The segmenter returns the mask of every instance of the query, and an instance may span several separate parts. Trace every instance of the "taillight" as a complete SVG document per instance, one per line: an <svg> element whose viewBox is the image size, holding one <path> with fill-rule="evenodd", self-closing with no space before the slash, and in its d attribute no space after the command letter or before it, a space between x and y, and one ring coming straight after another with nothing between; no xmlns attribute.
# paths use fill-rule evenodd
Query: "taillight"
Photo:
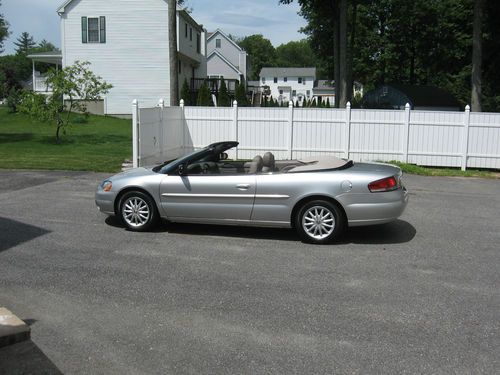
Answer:
<svg viewBox="0 0 500 375"><path fill-rule="evenodd" d="M396 178L393 176L390 177L374 181L369 184L368 187L371 192L383 192L395 190L398 188L398 184Z"/></svg>

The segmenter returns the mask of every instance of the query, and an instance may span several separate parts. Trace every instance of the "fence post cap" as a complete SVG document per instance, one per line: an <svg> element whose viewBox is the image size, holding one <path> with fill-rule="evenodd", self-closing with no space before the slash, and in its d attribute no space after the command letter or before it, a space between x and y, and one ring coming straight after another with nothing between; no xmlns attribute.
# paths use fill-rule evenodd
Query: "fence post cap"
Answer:
<svg viewBox="0 0 500 375"><path fill-rule="evenodd" d="M159 106L164 106L164 99L163 98L159 99L159 103L158 101Z"/></svg>
<svg viewBox="0 0 500 375"><path fill-rule="evenodd" d="M185 103L183 98L182 100L181 98L180 102L180 106L184 106Z"/></svg>
<svg viewBox="0 0 500 375"><path fill-rule="evenodd" d="M470 111L471 108L470 105L467 104L465 107L466 112L467 111Z"/></svg>
<svg viewBox="0 0 500 375"><path fill-rule="evenodd" d="M132 105L137 105L138 104L138 100L136 99L135 98L132 102Z"/></svg>
<svg viewBox="0 0 500 375"><path fill-rule="evenodd" d="M236 107L237 105L237 100L234 100L233 102L233 106Z"/></svg>
<svg viewBox="0 0 500 375"><path fill-rule="evenodd" d="M351 104L349 100L346 104L346 108L351 108Z"/></svg>
<svg viewBox="0 0 500 375"><path fill-rule="evenodd" d="M411 107L409 103L406 103L405 105L405 109L410 109Z"/></svg>

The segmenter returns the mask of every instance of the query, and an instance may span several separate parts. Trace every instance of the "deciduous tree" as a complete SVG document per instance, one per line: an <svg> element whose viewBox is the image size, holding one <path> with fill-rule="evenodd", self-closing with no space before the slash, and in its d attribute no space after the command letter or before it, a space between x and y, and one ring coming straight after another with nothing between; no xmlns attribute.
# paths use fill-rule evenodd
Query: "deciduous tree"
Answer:
<svg viewBox="0 0 500 375"><path fill-rule="evenodd" d="M34 118L46 121L52 121L56 126L55 142L60 143L61 137L61 132L65 132L66 128L70 121L70 117L73 112L87 113L87 103L93 101L97 101L113 87L104 81L101 77L97 76L89 69L90 63L77 61L72 66L67 66L61 70L51 69L47 75L47 82L52 89L52 94L47 96L33 92L27 92L24 97L20 106L21 111L28 114Z"/></svg>
<svg viewBox="0 0 500 375"><path fill-rule="evenodd" d="M1 12L0 15L0 53L4 53L4 47L3 49L5 39L10 35L9 29L9 25L4 16ZM0 8L1 6L1 0L0 2Z"/></svg>

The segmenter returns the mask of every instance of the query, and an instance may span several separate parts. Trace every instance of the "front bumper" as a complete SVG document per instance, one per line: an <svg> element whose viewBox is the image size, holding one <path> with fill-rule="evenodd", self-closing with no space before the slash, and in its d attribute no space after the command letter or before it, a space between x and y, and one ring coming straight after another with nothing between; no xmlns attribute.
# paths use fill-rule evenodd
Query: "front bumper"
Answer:
<svg viewBox="0 0 500 375"><path fill-rule="evenodd" d="M99 211L107 215L115 215L114 206L114 199L115 195L111 193L98 190L95 195L95 201L97 208L98 206Z"/></svg>

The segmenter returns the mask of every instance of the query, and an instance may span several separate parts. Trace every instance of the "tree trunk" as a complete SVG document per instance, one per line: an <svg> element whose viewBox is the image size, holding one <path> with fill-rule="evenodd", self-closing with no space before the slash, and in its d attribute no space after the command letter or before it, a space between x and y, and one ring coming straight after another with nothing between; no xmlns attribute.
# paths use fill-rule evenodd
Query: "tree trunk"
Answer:
<svg viewBox="0 0 500 375"><path fill-rule="evenodd" d="M353 96L353 73L354 59L355 43L355 39L357 16L357 0L352 0L352 16L350 32L350 39L348 51L347 70L347 74L346 83L347 85L346 90L346 94L347 100L352 102Z"/></svg>
<svg viewBox="0 0 500 375"><path fill-rule="evenodd" d="M482 57L482 22L484 6L484 0L475 0L474 5L473 32L473 46L472 61L471 92L471 110L477 112L482 112L481 103L482 81L481 73Z"/></svg>
<svg viewBox="0 0 500 375"><path fill-rule="evenodd" d="M179 106L179 101L178 97L179 91L178 65L177 42L177 32L176 9L177 0L168 0L168 20L169 42L169 55L170 87L170 106Z"/></svg>
<svg viewBox="0 0 500 375"><path fill-rule="evenodd" d="M334 107L339 109L339 99L341 95L340 76L340 63L339 59L340 55L340 47L339 38L340 34L339 21L339 15L338 0L331 0L333 11L333 45L334 81L334 88L335 98Z"/></svg>
<svg viewBox="0 0 500 375"><path fill-rule="evenodd" d="M344 108L348 100L347 95L347 78L348 74L347 59L347 45L348 47L347 38L347 0L339 0L339 62L340 88L339 107Z"/></svg>

